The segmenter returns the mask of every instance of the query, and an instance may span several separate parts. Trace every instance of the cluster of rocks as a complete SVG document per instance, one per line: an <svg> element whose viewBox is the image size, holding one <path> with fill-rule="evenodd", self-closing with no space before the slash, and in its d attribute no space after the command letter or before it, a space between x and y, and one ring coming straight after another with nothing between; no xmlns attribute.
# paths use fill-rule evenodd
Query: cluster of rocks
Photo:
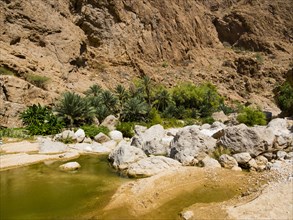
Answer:
<svg viewBox="0 0 293 220"><path fill-rule="evenodd" d="M247 169L257 171L261 171L273 167L276 160L293 159L293 136L292 129L290 130L286 119L274 119L266 126L262 126L248 127L244 124L228 126L220 122L216 122L211 125L205 124L201 126L196 125L188 126L181 128L164 129L161 125L154 125L148 129L142 126L135 126L135 136L129 141L122 141L118 145L109 155L109 160L112 164L114 168L130 176L151 176L163 171L173 169L182 166L187 166L222 167L235 170Z"/></svg>

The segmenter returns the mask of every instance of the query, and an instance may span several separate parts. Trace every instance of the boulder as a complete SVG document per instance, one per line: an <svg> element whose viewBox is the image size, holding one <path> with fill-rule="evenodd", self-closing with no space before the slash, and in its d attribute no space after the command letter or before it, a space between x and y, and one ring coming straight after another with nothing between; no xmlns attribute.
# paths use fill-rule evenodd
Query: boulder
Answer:
<svg viewBox="0 0 293 220"><path fill-rule="evenodd" d="M288 121L287 119L275 118L277 119L273 119L267 126L268 129L272 131L272 133L276 136L274 144L274 149L277 150L282 150L286 148L289 148L293 146L293 133L288 129L289 125Z"/></svg>
<svg viewBox="0 0 293 220"><path fill-rule="evenodd" d="M67 171L73 171L77 170L81 167L79 163L77 162L69 162L65 164L59 166L60 170Z"/></svg>
<svg viewBox="0 0 293 220"><path fill-rule="evenodd" d="M134 136L132 139L131 145L135 146L143 150L146 154L151 155L149 154L156 155L163 155L167 154L167 147L162 143L162 139L165 135L165 132L164 127L158 124L151 127L144 132Z"/></svg>
<svg viewBox="0 0 293 220"><path fill-rule="evenodd" d="M151 176L176 168L180 167L181 165L178 161L162 156L154 156L143 159L142 159L137 162L130 165L127 171L127 174L131 177L147 177Z"/></svg>
<svg viewBox="0 0 293 220"><path fill-rule="evenodd" d="M101 124L101 126L103 126L107 127L110 131L115 130L118 123L118 118L114 117L116 116L110 115L108 116L107 116Z"/></svg>
<svg viewBox="0 0 293 220"><path fill-rule="evenodd" d="M194 163L194 159L198 159L199 160L203 159L206 155L208 153L214 150L216 145L216 140L213 138L202 134L198 128L193 126L187 126L179 131L174 138L174 139L171 144L170 154L169 155L170 157L175 159L182 163L184 165L193 165Z"/></svg>
<svg viewBox="0 0 293 220"><path fill-rule="evenodd" d="M239 165L240 164L244 164L248 163L251 158L250 154L247 152L242 153L234 154L233 156Z"/></svg>
<svg viewBox="0 0 293 220"><path fill-rule="evenodd" d="M55 142L49 139L40 139L39 141L40 145L39 149L39 153L46 154L54 154L66 152L68 150L68 146L61 142Z"/></svg>
<svg viewBox="0 0 293 220"><path fill-rule="evenodd" d="M284 151L279 151L275 154L277 155L277 159L281 160L284 159L285 159L285 158L287 155L288 154Z"/></svg>
<svg viewBox="0 0 293 220"><path fill-rule="evenodd" d="M210 129L211 127L211 125L206 123L206 124L201 125L200 127L201 131L203 129Z"/></svg>
<svg viewBox="0 0 293 220"><path fill-rule="evenodd" d="M85 137L83 141L83 143L87 143L91 144L92 142L91 138L87 137Z"/></svg>
<svg viewBox="0 0 293 220"><path fill-rule="evenodd" d="M238 165L238 164L235 158L233 158L233 157L226 154L224 154L219 157L219 161L222 166L222 167L230 169L234 168L232 167L237 167Z"/></svg>
<svg viewBox="0 0 293 220"><path fill-rule="evenodd" d="M205 128L200 130L201 133L208 136L212 137L216 137L220 138L218 137L219 132L223 130L226 126L223 123L219 122L214 122L209 128Z"/></svg>
<svg viewBox="0 0 293 220"><path fill-rule="evenodd" d="M76 140L76 137L74 132L70 130L66 130L61 133L61 137L64 141L64 139L69 139Z"/></svg>
<svg viewBox="0 0 293 220"><path fill-rule="evenodd" d="M262 171L266 169L268 165L268 159L265 157L261 155L259 157L258 155L255 159L255 161L257 165L257 171Z"/></svg>
<svg viewBox="0 0 293 220"><path fill-rule="evenodd" d="M272 120L268 123L267 128L270 128L274 134L279 136L280 135L284 135L284 134L286 135L290 133L289 129L288 128L288 124L287 119L277 118Z"/></svg>
<svg viewBox="0 0 293 220"><path fill-rule="evenodd" d="M111 140L108 136L101 132L95 136L94 139L95 141L99 143L103 143Z"/></svg>
<svg viewBox="0 0 293 220"><path fill-rule="evenodd" d="M114 150L116 148L117 144L117 142L113 140L109 140L111 141L104 142L103 145L104 146L110 149L110 150Z"/></svg>
<svg viewBox="0 0 293 220"><path fill-rule="evenodd" d="M219 111L221 112L217 112L213 113L211 117L216 121L222 122L225 123L225 122L229 121L228 115L227 117L223 111Z"/></svg>
<svg viewBox="0 0 293 220"><path fill-rule="evenodd" d="M134 128L134 130L135 134L140 135L140 134L145 132L147 129L147 127L139 125L135 125Z"/></svg>
<svg viewBox="0 0 293 220"><path fill-rule="evenodd" d="M185 211L181 213L180 214L183 220L188 220L193 219L194 215L193 211Z"/></svg>
<svg viewBox="0 0 293 220"><path fill-rule="evenodd" d="M85 133L83 129L79 129L74 133L74 137L75 136L78 143L84 142L83 141L85 138Z"/></svg>
<svg viewBox="0 0 293 220"><path fill-rule="evenodd" d="M212 158L208 156L207 156L201 161L201 165L204 167L211 168L221 168L221 166L219 162L215 159Z"/></svg>
<svg viewBox="0 0 293 220"><path fill-rule="evenodd" d="M146 155L141 149L134 146L132 146L128 143L124 141L121 141L117 147L117 148L113 150L110 154L108 158L109 160L112 164L115 169L123 170L128 168L129 165L147 157Z"/></svg>
<svg viewBox="0 0 293 220"><path fill-rule="evenodd" d="M111 152L111 148L108 147L103 144L103 145L99 143L95 142L94 142L91 147L93 152L96 153L106 154Z"/></svg>
<svg viewBox="0 0 293 220"><path fill-rule="evenodd" d="M178 133L176 132L180 131L180 128L168 128L170 129L166 129L166 135L169 136L173 136L173 137Z"/></svg>
<svg viewBox="0 0 293 220"><path fill-rule="evenodd" d="M293 152L289 152L285 157L285 159L289 160L293 159Z"/></svg>
<svg viewBox="0 0 293 220"><path fill-rule="evenodd" d="M240 124L240 125L228 127L224 129L224 135L219 139L218 144L223 146L228 149L234 154L238 153L247 152L252 156L256 156L262 153L269 152L273 151L273 144L275 137L273 133L270 129L265 129L267 128L262 126L254 127L248 127L244 124Z"/></svg>
<svg viewBox="0 0 293 220"><path fill-rule="evenodd" d="M117 130L114 130L109 132L109 137L113 140L119 142L123 140L123 136L122 132L121 132Z"/></svg>

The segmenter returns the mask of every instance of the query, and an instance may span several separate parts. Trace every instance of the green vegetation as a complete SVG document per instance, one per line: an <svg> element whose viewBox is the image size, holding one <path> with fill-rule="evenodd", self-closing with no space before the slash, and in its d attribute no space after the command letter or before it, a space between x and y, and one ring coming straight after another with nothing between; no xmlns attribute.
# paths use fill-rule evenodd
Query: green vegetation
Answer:
<svg viewBox="0 0 293 220"><path fill-rule="evenodd" d="M4 138L8 138L25 139L33 139L33 137L29 134L28 130L21 128L1 128L0 131L0 139Z"/></svg>
<svg viewBox="0 0 293 220"><path fill-rule="evenodd" d="M48 108L50 107L38 105L34 105L29 107L23 112L22 112L20 116L30 135L47 135L59 133L63 127L63 123L54 115L52 111L52 110Z"/></svg>
<svg viewBox="0 0 293 220"><path fill-rule="evenodd" d="M6 68L1 66L0 69L0 75L14 75L14 73L10 70Z"/></svg>
<svg viewBox="0 0 293 220"><path fill-rule="evenodd" d="M79 126L83 124L90 124L92 121L95 114L95 110L88 99L83 98L79 95L75 93L70 92L66 92L61 96L61 100L57 103L54 110L56 111L58 116L62 119L66 126L69 126L71 129L75 124L75 126Z"/></svg>
<svg viewBox="0 0 293 220"><path fill-rule="evenodd" d="M218 146L212 153L210 156L215 159L218 160L219 160L219 157L224 154L231 155L231 151L225 147L221 146Z"/></svg>
<svg viewBox="0 0 293 220"><path fill-rule="evenodd" d="M120 131L120 133L121 131L124 137L128 137L130 138L134 136L134 129L135 123L133 122L121 122L117 125L116 129Z"/></svg>
<svg viewBox="0 0 293 220"><path fill-rule="evenodd" d="M92 139L98 134L101 132L107 135L109 133L109 129L108 128L103 126L88 125L84 125L80 127L85 131L86 136L92 138Z"/></svg>
<svg viewBox="0 0 293 220"><path fill-rule="evenodd" d="M237 120L241 123L243 123L249 126L260 125L264 125L268 122L266 122L266 117L264 113L260 110L256 108L250 107L244 107L240 112L237 118Z"/></svg>
<svg viewBox="0 0 293 220"><path fill-rule="evenodd" d="M280 86L279 85L276 89L276 99L277 103L280 108L284 113L284 114L288 116L292 116L293 114L293 85L292 85L288 82L286 82Z"/></svg>
<svg viewBox="0 0 293 220"><path fill-rule="evenodd" d="M110 131L103 127L99 127L92 125L95 117L101 122L109 115L114 115L118 117L120 122L117 128L127 137L134 136L134 124L139 124L149 127L156 124L162 124L165 128L176 127L180 127L197 123L212 123L213 119L210 117L213 112L220 110L232 111L233 110L224 104L224 98L217 92L216 87L209 83L197 85L190 83L186 83L180 84L173 88L168 89L161 85L157 85L147 76L143 76L142 78L135 80L128 89L121 85L116 86L113 91L103 89L98 85L93 85L81 95L71 92L65 92L56 103L53 109L56 114L56 117L48 107L35 106L31 107L24 112L21 117L31 134L49 134L58 133L63 126L69 128L81 127L85 132L87 136L92 138L100 132L107 134ZM33 118L36 114L37 125L33 125L29 118ZM52 125L56 125L56 129L49 129Z"/></svg>
<svg viewBox="0 0 293 220"><path fill-rule="evenodd" d="M26 80L32 84L40 88L45 89L45 87L48 82L50 78L43 76L33 74L29 74L26 76Z"/></svg>

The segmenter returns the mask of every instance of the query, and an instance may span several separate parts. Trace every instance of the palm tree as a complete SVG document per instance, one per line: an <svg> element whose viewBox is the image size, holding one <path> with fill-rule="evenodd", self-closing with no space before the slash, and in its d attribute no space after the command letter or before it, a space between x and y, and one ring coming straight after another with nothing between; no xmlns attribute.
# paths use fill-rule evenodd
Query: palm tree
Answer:
<svg viewBox="0 0 293 220"><path fill-rule="evenodd" d="M85 93L85 94L89 96L91 95L96 97L101 94L102 90L103 91L101 87L99 85L95 84L91 86L90 87Z"/></svg>
<svg viewBox="0 0 293 220"><path fill-rule="evenodd" d="M148 104L151 105L151 81L150 77L149 77L145 75L144 77L143 75L142 81L143 85L146 95L146 99Z"/></svg>
<svg viewBox="0 0 293 220"><path fill-rule="evenodd" d="M147 103L143 100L137 97L136 97L129 99L125 104L124 108L122 112L122 121L136 121L145 120L145 118L147 115L150 109Z"/></svg>
<svg viewBox="0 0 293 220"><path fill-rule="evenodd" d="M165 110L172 101L171 95L170 94L166 89L162 89L161 92L160 90L156 96L156 100L155 103L157 107L158 110L163 111Z"/></svg>
<svg viewBox="0 0 293 220"><path fill-rule="evenodd" d="M115 92L118 98L119 102L119 111L118 109L119 113L118 112L119 116L119 118L125 103L128 98L129 97L128 92L125 88L125 87L120 84L115 88Z"/></svg>
<svg viewBox="0 0 293 220"><path fill-rule="evenodd" d="M103 91L101 94L102 101L103 103L108 109L111 113L115 113L117 105L117 99L110 91L106 90L107 91Z"/></svg>
<svg viewBox="0 0 293 220"><path fill-rule="evenodd" d="M89 100L81 97L81 96L75 93L69 92L65 92L67 93L64 93L61 99L56 105L54 110L56 111L58 116L62 118L66 124L67 124L71 127L73 127L73 125L79 125L87 122L91 122L95 114L95 110L91 105Z"/></svg>

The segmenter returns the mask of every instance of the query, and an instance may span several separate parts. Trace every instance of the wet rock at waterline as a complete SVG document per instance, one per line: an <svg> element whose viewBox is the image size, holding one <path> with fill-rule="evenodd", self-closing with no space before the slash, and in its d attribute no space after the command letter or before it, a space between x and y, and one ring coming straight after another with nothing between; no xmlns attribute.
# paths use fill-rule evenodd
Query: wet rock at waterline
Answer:
<svg viewBox="0 0 293 220"><path fill-rule="evenodd" d="M68 151L68 149L67 145L66 145L61 142L56 142L46 138L40 138L39 141L40 144L39 149L39 153L52 153L50 154L57 153L62 153Z"/></svg>
<svg viewBox="0 0 293 220"><path fill-rule="evenodd" d="M178 160L180 162L184 165L194 165L194 160L199 159L199 160L204 158L205 157L207 153L211 152L215 149L216 145L216 139L213 138L205 135L200 132L197 126L189 126L182 129L178 132L174 138L173 142L171 143L171 147L169 156L174 159Z"/></svg>
<svg viewBox="0 0 293 220"><path fill-rule="evenodd" d="M162 156L153 156L143 159L139 160L139 161L134 163L129 166L127 172L128 176L135 177L146 177L151 176L176 168L181 167L181 163L173 159Z"/></svg>
<svg viewBox="0 0 293 220"><path fill-rule="evenodd" d="M123 141L119 143L119 144L110 154L108 158L108 159L112 164L115 169L123 170L128 168L129 165L147 157L146 155L141 149L131 145L125 141Z"/></svg>
<svg viewBox="0 0 293 220"><path fill-rule="evenodd" d="M63 171L74 171L80 169L80 167L81 167L79 163L75 162L69 162L65 164L59 166L59 169Z"/></svg>
<svg viewBox="0 0 293 220"><path fill-rule="evenodd" d="M165 135L165 132L164 127L158 124L151 127L145 131L143 132L138 132L138 134L133 137L132 140L131 145L135 146L143 150L146 154L151 155L149 154L156 155L166 155L167 153L168 148L162 141Z"/></svg>
<svg viewBox="0 0 293 220"><path fill-rule="evenodd" d="M181 216L183 220L191 220L194 216L194 215L193 211L185 211L181 213L180 212L180 216Z"/></svg>

